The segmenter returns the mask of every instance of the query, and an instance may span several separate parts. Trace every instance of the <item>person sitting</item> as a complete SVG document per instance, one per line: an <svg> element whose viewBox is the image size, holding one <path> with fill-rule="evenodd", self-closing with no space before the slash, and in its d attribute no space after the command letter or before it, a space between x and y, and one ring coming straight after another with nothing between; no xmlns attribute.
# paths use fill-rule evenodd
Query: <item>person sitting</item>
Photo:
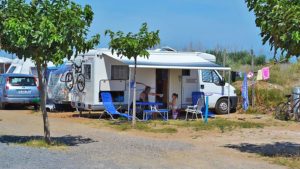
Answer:
<svg viewBox="0 0 300 169"><path fill-rule="evenodd" d="M146 86L144 90L142 90L144 91L140 93L139 97L139 101L142 102L149 102L149 95L152 96L156 96L163 97L162 94L150 93L151 89L151 88L150 86Z"/></svg>
<svg viewBox="0 0 300 169"><path fill-rule="evenodd" d="M172 116L174 120L177 119L178 113L178 105L177 104L178 94L174 93L172 95L172 100L169 104L170 107L172 112Z"/></svg>

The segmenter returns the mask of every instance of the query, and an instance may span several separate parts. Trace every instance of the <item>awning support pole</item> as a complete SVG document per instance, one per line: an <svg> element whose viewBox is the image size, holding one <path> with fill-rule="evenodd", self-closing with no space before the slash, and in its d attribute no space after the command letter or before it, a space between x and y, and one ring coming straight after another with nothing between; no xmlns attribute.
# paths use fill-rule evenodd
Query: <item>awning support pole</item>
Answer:
<svg viewBox="0 0 300 169"><path fill-rule="evenodd" d="M231 78L231 72L229 69L229 73L228 84L228 109L227 107L228 111L228 116L230 113L231 106L230 103L230 92Z"/></svg>

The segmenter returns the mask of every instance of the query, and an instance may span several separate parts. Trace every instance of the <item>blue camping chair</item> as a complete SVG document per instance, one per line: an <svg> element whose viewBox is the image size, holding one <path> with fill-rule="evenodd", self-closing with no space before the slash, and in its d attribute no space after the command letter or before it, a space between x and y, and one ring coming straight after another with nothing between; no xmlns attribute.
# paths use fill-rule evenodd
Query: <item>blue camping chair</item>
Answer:
<svg viewBox="0 0 300 169"><path fill-rule="evenodd" d="M106 113L114 120L113 116L115 115L119 116L124 117L130 120L131 119L133 118L130 115L123 113L118 112L113 104L112 100L112 96L111 95L109 92L101 92L101 96L104 107L105 108L104 113ZM103 114L101 114L101 117L100 115L99 119L101 118Z"/></svg>

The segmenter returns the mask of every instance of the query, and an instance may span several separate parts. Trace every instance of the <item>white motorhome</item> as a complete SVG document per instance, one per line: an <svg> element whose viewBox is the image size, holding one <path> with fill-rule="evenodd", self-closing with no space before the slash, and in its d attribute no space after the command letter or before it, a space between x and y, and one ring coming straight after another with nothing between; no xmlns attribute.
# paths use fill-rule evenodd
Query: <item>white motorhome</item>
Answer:
<svg viewBox="0 0 300 169"><path fill-rule="evenodd" d="M149 58L138 58L137 62L136 81L151 87L151 92L163 94L162 98L149 96L149 101L157 101L167 103L171 100L172 93L178 93L179 97L178 99L181 109L192 104L192 93L201 91L209 95L209 108L215 108L218 113L223 114L228 112L228 103L233 111L237 105L237 98L235 92L235 88L229 84L225 82L218 71L223 70L230 71L230 68L222 67L214 63L216 59L214 55L198 52L182 52L158 50L151 50ZM83 73L85 77L85 88L83 93L79 100L72 102L72 106L86 110L103 110L104 108L101 101L100 92L105 91L110 91L116 104L129 105L132 101L132 96L129 83L133 78L134 60L129 60L125 57L119 57L115 54L112 54L110 50L106 49L99 49L95 50L91 50L87 53L78 56L75 60L83 62ZM137 84L137 98L143 90L145 86Z"/></svg>

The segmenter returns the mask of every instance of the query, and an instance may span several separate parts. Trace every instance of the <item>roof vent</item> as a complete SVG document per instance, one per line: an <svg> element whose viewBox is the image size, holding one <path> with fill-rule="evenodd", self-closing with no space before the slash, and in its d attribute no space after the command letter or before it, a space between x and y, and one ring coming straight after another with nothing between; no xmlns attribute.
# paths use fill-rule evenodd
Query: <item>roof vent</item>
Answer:
<svg viewBox="0 0 300 169"><path fill-rule="evenodd" d="M176 50L170 47L166 46L167 47L164 47L160 50L163 51L174 52L178 52Z"/></svg>

